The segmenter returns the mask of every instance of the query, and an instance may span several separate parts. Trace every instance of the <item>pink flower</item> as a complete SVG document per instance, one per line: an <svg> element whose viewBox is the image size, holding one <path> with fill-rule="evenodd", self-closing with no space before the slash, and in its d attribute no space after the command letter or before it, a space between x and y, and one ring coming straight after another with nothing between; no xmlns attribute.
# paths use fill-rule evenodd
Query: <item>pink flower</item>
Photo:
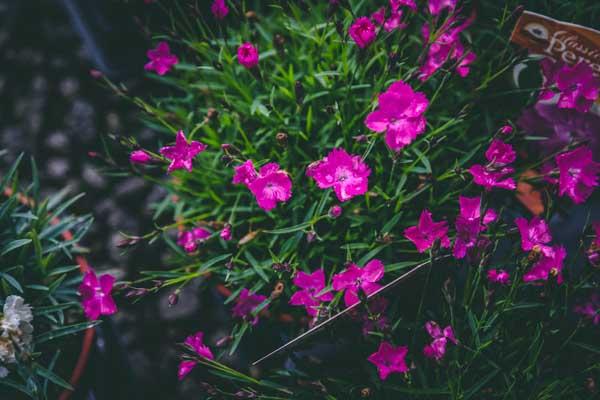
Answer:
<svg viewBox="0 0 600 400"><path fill-rule="evenodd" d="M416 137L424 132L426 127L426 121L424 114L429 104L427 99L423 93L419 92L414 92L410 86L402 81L397 81L392 84L386 92L380 94L378 98L378 108L374 111L368 114L364 122L369 129L376 132L386 132L385 142L392 151L399 151L404 147L412 142Z"/></svg>
<svg viewBox="0 0 600 400"><path fill-rule="evenodd" d="M479 233L486 229L486 225L494 221L497 217L496 212L492 209L487 210L482 221L481 218L481 197L472 198L459 196L460 214L456 220L456 236L453 251L454 258L461 259L465 257L469 249L476 247L479 242Z"/></svg>
<svg viewBox="0 0 600 400"><path fill-rule="evenodd" d="M329 211L329 216L334 219L340 217L343 211L342 207L338 205L335 205L331 207Z"/></svg>
<svg viewBox="0 0 600 400"><path fill-rule="evenodd" d="M362 49L367 47L375 40L377 32L375 26L368 17L360 17L350 26L349 30L349 34L358 46Z"/></svg>
<svg viewBox="0 0 600 400"><path fill-rule="evenodd" d="M598 175L600 172L600 163L594 162L592 152L587 146L581 146L571 151L560 154L556 156L556 161L560 173L559 178L559 193L562 197L566 193L575 203L579 204L585 202L592 193L595 187L598 186Z"/></svg>
<svg viewBox="0 0 600 400"><path fill-rule="evenodd" d="M376 283L383 278L385 270L383 263L377 259L373 259L362 268L353 263L347 266L345 270L340 273L333 276L332 283L333 290L338 291L345 291L344 295L344 299L346 306L350 306L359 302L359 289L368 295L379 289L380 285Z"/></svg>
<svg viewBox="0 0 600 400"><path fill-rule="evenodd" d="M236 184L243 184L247 186L258 177L258 175L253 164L252 160L248 160L241 165L234 167L235 174L234 172L233 183Z"/></svg>
<svg viewBox="0 0 600 400"><path fill-rule="evenodd" d="M539 259L523 276L523 281L527 282L543 280L547 280L552 276L556 277L557 284L561 284L563 281L562 272L564 260L566 256L566 249L562 246L556 246L544 248Z"/></svg>
<svg viewBox="0 0 600 400"><path fill-rule="evenodd" d="M377 352L373 353L368 357L368 361L377 366L379 376L381 380L386 380L389 375L394 372L403 373L408 372L408 368L406 364L405 358L408 352L408 347L402 346L395 347L387 342L381 342Z"/></svg>
<svg viewBox="0 0 600 400"><path fill-rule="evenodd" d="M574 66L563 65L557 73L556 80L557 87L561 92L558 104L558 108L573 108L581 112L588 112L593 103L599 98L599 81L594 77L592 68L587 63L583 61Z"/></svg>
<svg viewBox="0 0 600 400"><path fill-rule="evenodd" d="M79 292L81 296L81 304L88 319L93 320L97 320L100 315L111 315L117 312L117 307L111 295L115 279L112 275L108 274L103 275L98 279L94 271L90 268L84 276L83 280L79 288Z"/></svg>
<svg viewBox="0 0 600 400"><path fill-rule="evenodd" d="M600 324L600 294L594 292L590 297L589 301L578 305L574 307L574 312L578 314L582 315L591 321L595 325Z"/></svg>
<svg viewBox="0 0 600 400"><path fill-rule="evenodd" d="M391 8L393 12L398 11L399 7L401 6L405 6L409 7L412 11L416 11L417 10L417 6L415 2L415 0L390 0L389 2Z"/></svg>
<svg viewBox="0 0 600 400"><path fill-rule="evenodd" d="M239 64L243 66L248 69L254 68L258 65L259 61L259 54L257 48L251 43L247 42L238 47L237 53L238 59Z"/></svg>
<svg viewBox="0 0 600 400"><path fill-rule="evenodd" d="M151 60L144 66L145 70L150 71L155 71L159 75L164 75L171 70L171 68L179 62L178 57L170 53L170 49L167 42L164 41L159 43L155 49L148 50L147 57Z"/></svg>
<svg viewBox="0 0 600 400"><path fill-rule="evenodd" d="M260 168L258 177L251 182L248 187L256 199L259 206L264 210L269 211L276 207L277 202L285 202L291 198L292 192L291 193L292 183L287 171L281 170L277 163L269 163Z"/></svg>
<svg viewBox="0 0 600 400"><path fill-rule="evenodd" d="M276 207L277 202L285 202L291 198L292 192L291 193L292 183L287 172L281 169L277 163L271 163L265 164L257 174L252 161L248 160L243 164L235 168L233 183L246 185L255 197L259 206L264 210L269 211Z"/></svg>
<svg viewBox="0 0 600 400"><path fill-rule="evenodd" d="M490 170L479 164L475 164L469 168L468 172L473 176L473 182L484 187L488 191L495 187L510 190L516 189L516 184L513 178L507 176L514 172L514 169L507 167L496 170Z"/></svg>
<svg viewBox="0 0 600 400"><path fill-rule="evenodd" d="M136 150L130 153L130 162L140 164L145 164L149 163L152 159L152 156L142 150Z"/></svg>
<svg viewBox="0 0 600 400"><path fill-rule="evenodd" d="M188 253L192 253L196 251L198 247L198 243L204 242L207 238L211 236L211 232L201 227L197 227L192 229L192 230L180 232L178 236L177 244L183 248Z"/></svg>
<svg viewBox="0 0 600 400"><path fill-rule="evenodd" d="M600 221L596 222L593 222L593 228L595 232L595 237L587 251L588 261L594 266L600 266Z"/></svg>
<svg viewBox="0 0 600 400"><path fill-rule="evenodd" d="M311 316L318 316L318 308L322 302L333 300L333 294L329 292L322 293L325 288L325 275L323 269L319 269L311 274L308 274L301 271L297 272L292 283L302 289L295 292L290 299L289 304L297 306L305 306L307 313Z"/></svg>
<svg viewBox="0 0 600 400"><path fill-rule="evenodd" d="M441 13L443 9L448 8L451 13L455 8L457 3L457 0L429 0L428 5L428 9L431 15L437 15Z"/></svg>
<svg viewBox="0 0 600 400"><path fill-rule="evenodd" d="M184 169L191 173L193 166L193 160L198 154L206 149L207 145L197 141L188 142L182 130L179 130L176 136L176 142L174 146L165 146L160 149L160 153L165 157L171 161L167 171L169 173L179 169Z"/></svg>
<svg viewBox="0 0 600 400"><path fill-rule="evenodd" d="M376 23L380 26L384 24L386 11L385 7L382 7L378 9L378 10L371 14L370 18Z"/></svg>
<svg viewBox="0 0 600 400"><path fill-rule="evenodd" d="M448 228L446 221L436 222L432 221L432 214L427 210L423 210L420 216L418 224L405 229L404 236L415 244L419 252L421 253L432 247L435 242L439 240L442 247L446 248L450 246L450 242L447 235Z"/></svg>
<svg viewBox="0 0 600 400"><path fill-rule="evenodd" d="M402 22L403 10L397 11L392 11L390 17L386 19L383 25L385 31L389 33L397 29L403 29L407 26L406 23Z"/></svg>
<svg viewBox="0 0 600 400"><path fill-rule="evenodd" d="M268 298L263 295L256 294L249 291L248 289L244 288L240 293L232 310L232 314L236 317L242 318L244 320L254 325L258 324L259 316L257 315L253 315L254 310Z"/></svg>
<svg viewBox="0 0 600 400"><path fill-rule="evenodd" d="M423 352L426 357L434 359L438 361L442 359L445 355L447 342L449 341L455 344L458 343L454 335L453 328L449 325L442 330L436 322L432 321L428 321L425 325L425 328L429 334L433 339L432 343L424 347Z"/></svg>
<svg viewBox="0 0 600 400"><path fill-rule="evenodd" d="M196 334L188 336L183 343L187 346L193 351L200 357L210 360L214 360L214 357L210 348L203 343L204 332L197 332ZM185 378L192 370L197 364L197 361L191 360L184 360L180 362L178 370L178 379L181 380Z"/></svg>
<svg viewBox="0 0 600 400"><path fill-rule="evenodd" d="M524 251L528 251L533 250L540 251L548 247L547 245L552 239L547 223L541 218L536 216L529 222L524 218L516 218L515 221L521 235L521 246Z"/></svg>
<svg viewBox="0 0 600 400"><path fill-rule="evenodd" d="M498 269L491 269L487 271L487 278L489 282L503 285L507 285L510 284L510 274L506 271L502 269L496 270Z"/></svg>
<svg viewBox="0 0 600 400"><path fill-rule="evenodd" d="M472 18L468 19L463 23L457 26L453 26L457 20L457 16L452 16L444 24L436 34L435 39L430 43L432 37L429 26L426 22L422 27L421 32L425 46L428 46L428 51L426 59L423 65L421 66L419 79L424 82L428 79L448 61L456 61L456 72L463 78L469 74L470 70L470 64L476 59L476 55L472 51L466 51L460 39L460 33L468 27L472 22Z"/></svg>
<svg viewBox="0 0 600 400"><path fill-rule="evenodd" d="M385 298L380 296L368 301L368 313L367 310L362 311L358 314L363 323L362 332L365 337L369 336L369 332L374 332L378 331L383 332L389 329L389 320L384 314L389 304L388 300Z"/></svg>
<svg viewBox="0 0 600 400"><path fill-rule="evenodd" d="M232 236L232 228L231 224L226 223L220 233L220 237L224 240L227 241L231 240Z"/></svg>
<svg viewBox="0 0 600 400"><path fill-rule="evenodd" d="M216 19L221 20L225 18L228 14L229 13L229 9L226 4L225 0L214 0L211 6L211 11L213 15Z"/></svg>
<svg viewBox="0 0 600 400"><path fill-rule="evenodd" d="M503 166L514 162L516 158L516 154L511 145L504 142L498 139L494 139L485 153L485 155L489 162L496 166Z"/></svg>
<svg viewBox="0 0 600 400"><path fill-rule="evenodd" d="M359 155L351 155L341 148L337 148L330 151L328 155L322 159L310 165L306 171L306 175L314 179L318 186L322 189L333 188L339 201L344 202L356 196L365 194L368 189L368 177L371 171Z"/></svg>
<svg viewBox="0 0 600 400"><path fill-rule="evenodd" d="M513 127L510 125L505 125L500 128L500 132L507 135L513 132Z"/></svg>

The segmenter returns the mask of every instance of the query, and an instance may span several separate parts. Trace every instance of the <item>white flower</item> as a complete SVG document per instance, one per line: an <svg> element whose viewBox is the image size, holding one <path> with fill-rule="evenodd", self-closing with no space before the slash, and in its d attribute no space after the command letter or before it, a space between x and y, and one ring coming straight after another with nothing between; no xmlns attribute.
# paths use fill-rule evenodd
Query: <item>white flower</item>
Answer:
<svg viewBox="0 0 600 400"><path fill-rule="evenodd" d="M0 365L0 378L4 378L8 376L9 372L6 368Z"/></svg>
<svg viewBox="0 0 600 400"><path fill-rule="evenodd" d="M3 317L1 325L2 329L6 331L15 331L23 328L21 324L25 323L29 326L33 318L31 307L25 303L23 297L12 295L6 298L3 310Z"/></svg>
<svg viewBox="0 0 600 400"><path fill-rule="evenodd" d="M2 318L0 320L0 362L5 364L16 363L17 353L29 350L32 341L33 327L31 323L33 319L33 315L30 306L24 302L23 297L11 295L5 299ZM0 376L3 372L4 371L0 371Z"/></svg>

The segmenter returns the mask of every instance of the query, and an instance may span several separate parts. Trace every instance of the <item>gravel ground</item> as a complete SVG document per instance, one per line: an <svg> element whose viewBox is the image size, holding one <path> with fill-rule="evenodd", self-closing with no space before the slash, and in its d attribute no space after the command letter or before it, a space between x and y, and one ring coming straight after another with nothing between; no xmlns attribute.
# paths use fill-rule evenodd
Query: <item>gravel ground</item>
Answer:
<svg viewBox="0 0 600 400"><path fill-rule="evenodd" d="M102 153L100 136L110 134L134 135L142 141L156 142L155 135L137 120L137 110L115 97L88 74L92 64L89 47L84 46L59 1L20 2L0 0L0 148L6 152L0 159L0 173L22 152L34 156L39 167L44 191L47 195L69 186L73 195L83 191L87 194L76 206L76 213L93 213L96 222L83 243L90 250L89 261L96 269L113 273L120 278L132 277L139 268L156 265L161 256L161 246L137 248L125 255L115 245L120 238L119 231L135 234L146 232L152 228L150 205L165 194L139 178L112 178L100 173L98 160L87 153L97 151ZM179 304L171 309L167 305L167 293L145 299L134 305L122 305L120 313L101 327L101 340L85 379L92 386L107 384L115 390L109 394L96 394L95 398L160 399L176 399L203 398L192 380L176 386L177 348L172 344L183 341L185 336L201 328L223 325L228 317L222 313L210 316L203 314L201 327L198 317L201 303L212 300L210 294L199 295L196 285L187 288L181 295ZM139 72L127 78L127 85L143 91L143 58L132 60L139 65ZM140 0L136 7L148 7ZM141 38L142 56L146 44Z"/></svg>

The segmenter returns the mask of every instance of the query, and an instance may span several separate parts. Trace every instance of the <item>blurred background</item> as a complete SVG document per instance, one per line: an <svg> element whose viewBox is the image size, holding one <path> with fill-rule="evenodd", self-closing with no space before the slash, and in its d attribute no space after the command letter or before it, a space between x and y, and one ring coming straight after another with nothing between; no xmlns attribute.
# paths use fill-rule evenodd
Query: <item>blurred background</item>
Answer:
<svg viewBox="0 0 600 400"><path fill-rule="evenodd" d="M101 71L114 81L123 82L131 92L148 93L153 90L151 81L144 78L145 51L152 46L149 26L161 26L163 15L158 5L146 0L0 0L0 176L21 152L36 158L45 194L55 193L67 186L72 196L83 191L87 194L74 207L79 214L92 213L95 221L83 244L89 249L88 261L99 272L110 272L119 279L132 278L139 269L158 267L163 253L160 244L124 251L115 245L122 239L119 233L138 234L152 230L152 204L165 196L161 189L135 177L108 176L101 171L103 163L94 153L103 154L102 139L112 135L134 135L141 142L157 143L153 132L141 123L137 109L100 84L96 71ZM120 301L120 312L99 327L95 349L74 399L149 399L198 398L198 388L191 379L177 386L176 374L179 349L175 344L182 342L185 336L202 328L218 336L215 326L224 326L229 314L220 306L203 308L212 312L200 314L201 305L214 300L214 294L198 291L199 282L184 289L176 306L168 307L169 292L147 297L136 303Z"/></svg>

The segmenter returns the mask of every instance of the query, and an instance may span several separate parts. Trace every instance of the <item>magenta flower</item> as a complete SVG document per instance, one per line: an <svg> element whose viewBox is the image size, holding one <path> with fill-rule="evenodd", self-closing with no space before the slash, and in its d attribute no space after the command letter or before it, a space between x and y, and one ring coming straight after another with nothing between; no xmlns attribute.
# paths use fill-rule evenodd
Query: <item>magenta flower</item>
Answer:
<svg viewBox="0 0 600 400"><path fill-rule="evenodd" d="M231 240L232 236L232 228L231 224L226 223L220 233L220 237L224 240L227 241Z"/></svg>
<svg viewBox="0 0 600 400"><path fill-rule="evenodd" d="M595 325L600 324L600 294L596 292L592 294L587 302L580 304L574 307L574 312L583 316L591 321Z"/></svg>
<svg viewBox="0 0 600 400"><path fill-rule="evenodd" d="M555 246L553 247L546 247L540 254L540 259L523 275L523 281L527 282L543 280L547 280L552 276L556 277L557 284L561 284L563 281L562 272L564 260L566 256L566 249L562 246Z"/></svg>
<svg viewBox="0 0 600 400"><path fill-rule="evenodd" d="M386 11L385 7L380 7L378 10L371 14L370 18L377 24L381 26L384 24Z"/></svg>
<svg viewBox="0 0 600 400"><path fill-rule="evenodd" d="M391 0L389 1L392 11L398 11L399 7L402 6L406 6L412 10L412 11L416 11L417 10L417 6L415 0Z"/></svg>
<svg viewBox="0 0 600 400"><path fill-rule="evenodd" d="M132 152L131 152L129 157L130 161L130 162L140 164L145 164L149 163L152 159L152 156L142 150L136 150Z"/></svg>
<svg viewBox="0 0 600 400"><path fill-rule="evenodd" d="M400 11L392 11L390 17L386 19L383 25L385 31L389 33L397 29L403 29L408 25L402 21L403 11L399 10Z"/></svg>
<svg viewBox="0 0 600 400"><path fill-rule="evenodd" d="M574 66L563 65L558 72L556 79L556 84L559 91L560 89L560 97L558 103L558 108L573 108L581 112L588 112L592 105L599 98L599 81L594 77L592 68L587 63L583 61Z"/></svg>
<svg viewBox="0 0 600 400"><path fill-rule="evenodd" d="M415 244L419 252L421 253L432 247L435 242L439 240L442 247L446 248L450 246L450 242L447 235L448 228L446 221L436 222L432 221L432 214L427 210L423 210L420 216L418 224L405 229L404 236Z"/></svg>
<svg viewBox="0 0 600 400"><path fill-rule="evenodd" d="M100 315L111 315L117 312L117 307L111 295L115 279L112 275L108 274L103 275L98 279L95 272L90 268L86 273L79 287L79 293L81 296L81 304L87 318L91 320L97 320Z"/></svg>
<svg viewBox="0 0 600 400"><path fill-rule="evenodd" d="M160 153L165 157L171 161L167 171L169 173L179 169L184 169L191 173L193 166L193 160L198 154L206 149L207 145L197 141L188 142L182 130L179 130L176 136L176 142L174 146L165 146L160 149Z"/></svg>
<svg viewBox="0 0 600 400"><path fill-rule="evenodd" d="M368 177L371 172L370 168L364 162L360 156L348 154L343 148L337 148L330 151L328 155L321 160L311 164L307 169L306 175L314 179L318 186L322 189L333 188L339 201L344 202L356 196L365 194L368 189Z"/></svg>
<svg viewBox="0 0 600 400"><path fill-rule="evenodd" d="M239 46L237 52L238 60L239 64L243 66L248 69L254 68L258 65L259 61L259 54L257 49L252 43L246 42Z"/></svg>
<svg viewBox="0 0 600 400"><path fill-rule="evenodd" d="M263 295L256 294L249 291L248 289L244 288L240 293L232 310L232 314L236 317L242 318L244 321L248 322L253 325L257 324L259 319L259 315L253 315L254 310L268 298Z"/></svg>
<svg viewBox="0 0 600 400"><path fill-rule="evenodd" d="M434 359L438 361L444 357L448 341L457 344L458 343L454 335L453 328L449 325L442 330L438 324L434 321L429 321L425 323L425 328L429 334L433 339L432 343L424 347L423 352L426 357Z"/></svg>
<svg viewBox="0 0 600 400"><path fill-rule="evenodd" d="M292 183L287 171L281 170L277 163L268 163L261 168L257 177L247 186L255 197L259 206L264 210L269 211L276 207L277 202L285 202L291 198L292 192L291 193Z"/></svg>
<svg viewBox="0 0 600 400"><path fill-rule="evenodd" d="M247 186L258 177L258 175L253 164L252 160L248 160L241 165L234 167L235 174L234 172L233 183L236 184L243 184Z"/></svg>
<svg viewBox="0 0 600 400"><path fill-rule="evenodd" d="M505 125L500 128L500 133L507 135L513 132L513 127L510 125Z"/></svg>
<svg viewBox="0 0 600 400"><path fill-rule="evenodd" d="M384 314L389 304L388 300L385 298L380 296L368 301L368 311L363 311L358 314L363 323L362 332L365 337L369 336L369 332L374 332L378 331L383 332L388 330L390 326L388 318Z"/></svg>
<svg viewBox="0 0 600 400"><path fill-rule="evenodd" d="M420 92L414 92L410 86L402 81L398 81L389 86L386 92L380 94L378 98L378 108L374 111L368 114L364 122L369 129L375 132L386 132L385 140L390 149L397 152L412 142L416 137L424 132L426 127L426 120L424 115L429 103L424 94Z"/></svg>
<svg viewBox="0 0 600 400"><path fill-rule="evenodd" d="M498 269L491 269L487 271L487 278L489 282L503 285L507 285L510 284L510 274L506 271L502 269L496 270Z"/></svg>
<svg viewBox="0 0 600 400"><path fill-rule="evenodd" d="M211 232L201 227L198 227L188 231L183 231L178 234L177 244L183 248L188 253L192 253L196 251L199 243L203 243L208 238L211 236Z"/></svg>
<svg viewBox="0 0 600 400"><path fill-rule="evenodd" d="M514 172L514 169L509 167L502 168L498 170L490 170L479 164L475 164L469 168L468 172L473 176L473 182L483 187L488 191L495 187L510 190L516 189L516 184L513 178L507 176Z"/></svg>
<svg viewBox="0 0 600 400"><path fill-rule="evenodd" d="M349 28L349 34L356 44L362 49L368 47L375 39L377 34L375 25L371 21L368 17L361 17L356 19L353 24Z"/></svg>
<svg viewBox="0 0 600 400"><path fill-rule="evenodd" d="M381 380L386 380L391 373L405 373L409 370L406 364L405 358L408 352L408 347L402 346L395 347L387 342L381 342L377 351L368 357L368 361L377 366L379 376Z"/></svg>
<svg viewBox="0 0 600 400"><path fill-rule="evenodd" d="M466 77L470 71L470 64L476 59L476 55L472 51L466 51L460 39L460 33L468 27L473 22L469 19L460 25L452 27L457 18L454 15L443 25L431 43L432 37L429 26L426 22L422 27L421 32L425 46L428 46L428 51L426 59L420 70L419 80L426 81L448 61L456 61L455 68L460 77Z"/></svg>
<svg viewBox="0 0 600 400"><path fill-rule="evenodd" d="M575 203L579 204L585 202L592 193L595 187L598 186L598 175L600 172L600 163L594 162L592 152L587 146L581 146L571 151L560 154L556 156L556 161L560 173L559 178L559 193L562 197L566 193Z"/></svg>
<svg viewBox="0 0 600 400"><path fill-rule="evenodd" d="M353 263L347 266L345 270L340 273L333 276L332 283L333 290L338 291L344 291L344 300L347 307L351 306L359 302L359 289L363 291L366 295L370 295L381 287L377 282L382 279L385 271L384 265L379 259L373 259L362 268Z"/></svg>
<svg viewBox="0 0 600 400"><path fill-rule="evenodd" d="M214 357L210 348L203 343L204 332L197 332L196 334L188 336L183 343L187 346L200 357L210 360L214 360ZM178 379L181 380L185 378L199 362L192 360L184 360L180 362L178 369Z"/></svg>
<svg viewBox="0 0 600 400"><path fill-rule="evenodd" d="M459 196L460 214L457 218L455 223L456 231L456 236L453 251L454 258L461 259L465 257L468 250L476 247L479 243L479 235L486 227L490 223L497 219L496 212L492 209L487 210L482 221L481 214L481 197L472 198Z"/></svg>
<svg viewBox="0 0 600 400"><path fill-rule="evenodd" d="M144 67L145 70L150 71L155 71L159 75L164 75L171 70L171 68L179 62L178 57L170 53L170 49L167 42L164 41L159 43L155 49L148 50L147 56L150 60Z"/></svg>
<svg viewBox="0 0 600 400"><path fill-rule="evenodd" d="M539 252L548 247L547 245L552 239L547 223L541 218L536 216L529 222L524 218L516 218L515 223L519 230L521 237L521 246L524 251L534 250Z"/></svg>
<svg viewBox="0 0 600 400"><path fill-rule="evenodd" d="M600 266L600 221L596 222L593 222L593 228L595 232L595 237L587 251L588 261L594 266Z"/></svg>
<svg viewBox="0 0 600 400"><path fill-rule="evenodd" d="M329 211L329 216L334 219L340 217L343 211L342 207L338 205L335 205L331 207Z"/></svg>
<svg viewBox="0 0 600 400"><path fill-rule="evenodd" d="M257 173L251 160L249 160L235 168L235 173L233 179L233 183L246 185L255 197L259 206L264 210L269 211L276 207L277 202L285 202L291 198L292 192L291 193L292 183L287 171L281 170L277 163L269 163L264 165Z"/></svg>
<svg viewBox="0 0 600 400"><path fill-rule="evenodd" d="M428 5L428 9L431 15L437 15L441 13L443 9L447 8L451 13L455 8L458 0L429 0Z"/></svg>
<svg viewBox="0 0 600 400"><path fill-rule="evenodd" d="M494 139L485 153L485 155L489 162L495 166L503 166L514 162L516 158L516 154L511 145L504 142L498 139Z"/></svg>
<svg viewBox="0 0 600 400"><path fill-rule="evenodd" d="M325 290L325 275L323 269L319 269L311 274L308 274L301 271L297 272L292 283L302 289L295 292L290 299L289 304L297 306L304 306L308 314L313 317L318 315L318 308L322 302L331 301L334 295L330 292L321 293Z"/></svg>
<svg viewBox="0 0 600 400"><path fill-rule="evenodd" d="M211 6L211 11L214 17L219 20L223 20L228 14L229 13L229 9L227 5L225 0L214 0Z"/></svg>

